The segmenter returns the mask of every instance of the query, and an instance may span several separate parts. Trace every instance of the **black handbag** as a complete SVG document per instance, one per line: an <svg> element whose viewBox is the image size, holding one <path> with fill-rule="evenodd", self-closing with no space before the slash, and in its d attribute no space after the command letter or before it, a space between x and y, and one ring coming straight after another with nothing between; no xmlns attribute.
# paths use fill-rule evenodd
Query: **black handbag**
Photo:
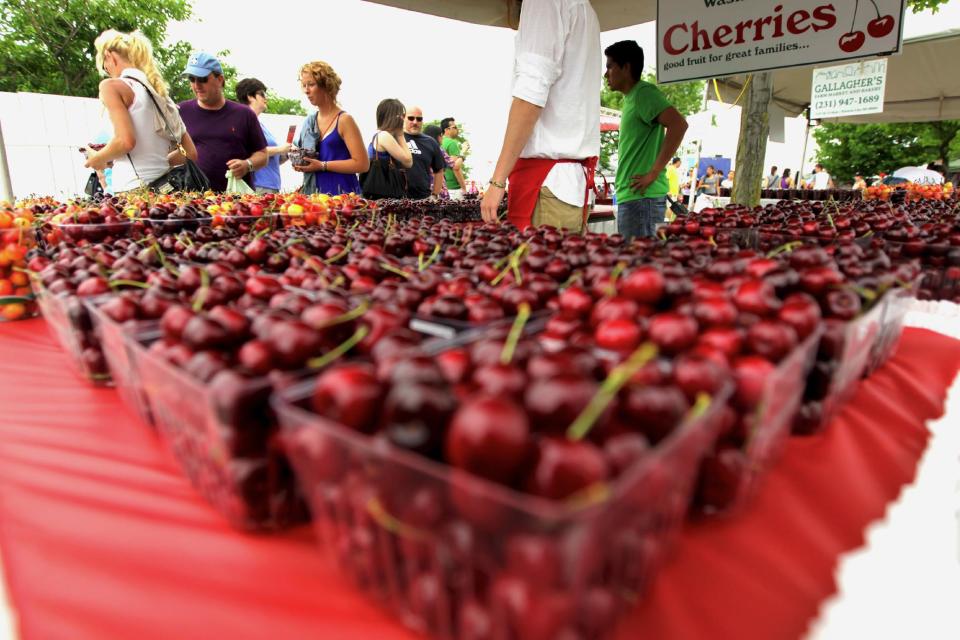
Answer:
<svg viewBox="0 0 960 640"><path fill-rule="evenodd" d="M375 200L388 198L393 199L407 198L407 183L406 174L395 163L391 156L386 160L380 159L377 152L376 143L379 134L379 130L371 141L371 145L374 150L374 156L370 161L370 166L367 172L359 176L363 196L369 200Z"/></svg>
<svg viewBox="0 0 960 640"><path fill-rule="evenodd" d="M679 200L673 200L667 195L666 200L671 210L675 215L680 216L684 216L689 213L688 208Z"/></svg>
<svg viewBox="0 0 960 640"><path fill-rule="evenodd" d="M174 192L202 192L210 189L210 183L207 177L195 162L188 158L184 149L174 134L162 111L156 101L150 88L136 78L130 78L143 86L164 122L168 133L185 160L184 164L173 167L165 174L146 185L157 193L166 194ZM128 159L135 172L139 177L131 157L127 154Z"/></svg>
<svg viewBox="0 0 960 640"><path fill-rule="evenodd" d="M99 175L95 171L90 174L83 192L91 198L95 200L99 200L103 198L104 193L103 188L100 182Z"/></svg>

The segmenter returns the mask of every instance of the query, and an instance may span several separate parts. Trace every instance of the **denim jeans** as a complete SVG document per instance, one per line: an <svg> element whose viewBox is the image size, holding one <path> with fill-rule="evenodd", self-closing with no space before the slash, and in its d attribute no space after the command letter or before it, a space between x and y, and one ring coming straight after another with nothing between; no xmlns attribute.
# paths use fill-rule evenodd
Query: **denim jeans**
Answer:
<svg viewBox="0 0 960 640"><path fill-rule="evenodd" d="M666 201L664 197L657 198L643 198L618 204L617 210L618 226L619 233L629 242L636 237L653 237L656 233L656 226L663 223L666 209Z"/></svg>

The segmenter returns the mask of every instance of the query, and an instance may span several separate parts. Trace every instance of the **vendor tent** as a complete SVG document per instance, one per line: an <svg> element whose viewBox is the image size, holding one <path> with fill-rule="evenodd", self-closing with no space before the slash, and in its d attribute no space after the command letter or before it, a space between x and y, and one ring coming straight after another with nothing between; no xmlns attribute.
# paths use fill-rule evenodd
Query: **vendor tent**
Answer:
<svg viewBox="0 0 960 640"><path fill-rule="evenodd" d="M367 0L380 4L483 25L505 27L514 27L518 24L520 3L516 0ZM656 16L656 2L652 0L590 0L597 13L601 27L604 31L631 26L655 20Z"/></svg>
<svg viewBox="0 0 960 640"><path fill-rule="evenodd" d="M905 40L902 53L888 58L886 87L883 112L844 117L841 121L850 123L913 122L960 119L960 76L954 69L955 63L960 57L960 30L953 30ZM813 67L782 68L773 72L774 102L790 116L800 115L810 103ZM734 102L740 94L747 78L743 75L737 75L718 80L718 88L723 102Z"/></svg>

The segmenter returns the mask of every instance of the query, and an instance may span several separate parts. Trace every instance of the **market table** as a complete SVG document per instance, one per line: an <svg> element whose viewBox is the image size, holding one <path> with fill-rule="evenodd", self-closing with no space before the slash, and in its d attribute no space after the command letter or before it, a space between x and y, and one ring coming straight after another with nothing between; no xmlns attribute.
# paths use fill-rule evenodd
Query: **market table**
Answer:
<svg viewBox="0 0 960 640"><path fill-rule="evenodd" d="M416 637L366 600L322 560L307 527L279 536L242 535L227 528L193 491L148 427L128 412L111 389L94 389L76 379L39 319L0 326L0 513L0 545L8 590L22 638L264 638L387 639ZM821 436L791 440L780 463L770 472L751 508L736 517L686 526L675 558L665 567L646 600L632 609L619 629L620 638L797 638L803 636L821 604L835 590L834 573L838 556L861 545L867 525L881 516L913 476L929 437L925 422L941 414L945 393L960 366L960 342L927 330L907 329L895 356L860 387L848 406Z"/></svg>

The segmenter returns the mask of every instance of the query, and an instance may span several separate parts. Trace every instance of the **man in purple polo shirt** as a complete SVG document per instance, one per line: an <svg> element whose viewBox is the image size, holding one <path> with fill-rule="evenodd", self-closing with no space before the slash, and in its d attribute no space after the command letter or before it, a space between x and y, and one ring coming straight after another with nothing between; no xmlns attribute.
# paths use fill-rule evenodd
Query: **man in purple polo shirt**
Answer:
<svg viewBox="0 0 960 640"><path fill-rule="evenodd" d="M224 191L227 186L226 172L230 171L235 177L242 178L252 186L252 173L267 165L266 141L255 113L248 107L225 99L223 69L217 58L207 53L199 52L191 55L184 72L197 99L185 101L179 104L181 116L198 152L198 164L208 178L214 191Z"/></svg>

